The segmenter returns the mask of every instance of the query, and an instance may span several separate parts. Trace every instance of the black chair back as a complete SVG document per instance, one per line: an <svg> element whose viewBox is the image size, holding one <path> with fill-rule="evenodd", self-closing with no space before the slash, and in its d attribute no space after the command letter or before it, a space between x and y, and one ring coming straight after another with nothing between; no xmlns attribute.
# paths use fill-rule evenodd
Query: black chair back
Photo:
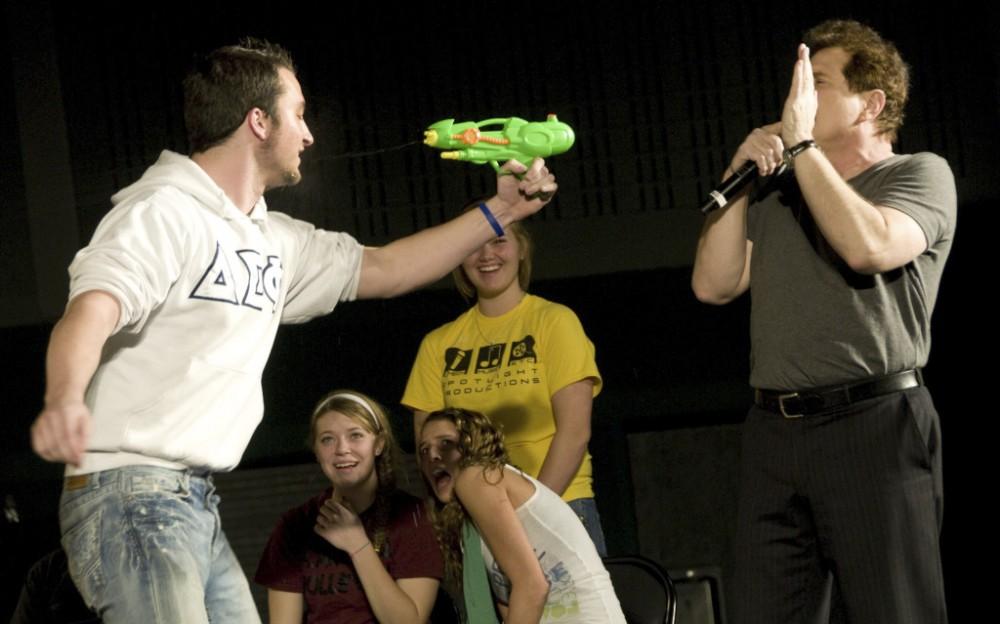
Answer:
<svg viewBox="0 0 1000 624"><path fill-rule="evenodd" d="M629 624L674 624L676 609L676 595L673 583L665 569L653 560L637 555L606 557L603 562L610 575L617 596Z"/></svg>

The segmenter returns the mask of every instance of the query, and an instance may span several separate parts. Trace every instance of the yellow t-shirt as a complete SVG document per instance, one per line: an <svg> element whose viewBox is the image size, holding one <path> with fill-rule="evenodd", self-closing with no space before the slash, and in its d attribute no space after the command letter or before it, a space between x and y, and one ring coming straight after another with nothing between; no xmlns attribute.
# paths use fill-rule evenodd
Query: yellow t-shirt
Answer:
<svg viewBox="0 0 1000 624"><path fill-rule="evenodd" d="M430 412L451 406L481 412L501 426L511 462L532 476L538 475L556 430L551 398L555 392L573 383L586 379L594 380L594 397L600 392L602 382L595 361L595 350L574 313L568 307L531 295L526 295L514 309L498 317L483 316L475 305L460 317L424 336L401 402L412 409ZM591 457L586 453L578 472L562 496L564 500L593 497Z"/></svg>

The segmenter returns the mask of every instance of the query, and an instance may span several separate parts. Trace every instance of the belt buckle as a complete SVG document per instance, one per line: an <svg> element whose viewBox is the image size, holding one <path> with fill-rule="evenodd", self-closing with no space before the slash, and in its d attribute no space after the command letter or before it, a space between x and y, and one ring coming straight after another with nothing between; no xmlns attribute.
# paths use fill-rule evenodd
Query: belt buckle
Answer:
<svg viewBox="0 0 1000 624"><path fill-rule="evenodd" d="M778 395L778 400L780 412L785 419L794 419L801 418L805 415L801 413L795 414L791 414L786 411L785 406L785 400L790 399L799 398L799 392L792 392Z"/></svg>

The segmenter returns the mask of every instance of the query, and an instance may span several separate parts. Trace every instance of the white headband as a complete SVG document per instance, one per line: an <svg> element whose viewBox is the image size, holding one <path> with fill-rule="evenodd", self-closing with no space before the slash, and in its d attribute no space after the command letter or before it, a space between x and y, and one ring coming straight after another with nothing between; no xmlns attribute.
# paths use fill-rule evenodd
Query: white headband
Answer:
<svg viewBox="0 0 1000 624"><path fill-rule="evenodd" d="M343 392L332 395L328 400L329 401L339 398L347 399L363 407L371 416L374 422L377 433L382 431L382 425L377 415L369 403L361 397L352 393Z"/></svg>

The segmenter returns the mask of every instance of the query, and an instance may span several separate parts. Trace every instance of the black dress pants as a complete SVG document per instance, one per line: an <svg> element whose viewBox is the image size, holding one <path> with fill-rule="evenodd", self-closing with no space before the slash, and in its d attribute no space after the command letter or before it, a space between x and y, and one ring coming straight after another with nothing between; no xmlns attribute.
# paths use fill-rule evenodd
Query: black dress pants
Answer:
<svg viewBox="0 0 1000 624"><path fill-rule="evenodd" d="M737 624L815 623L827 580L832 573L848 621L854 624L947 623L939 544L943 500L939 419L928 391L920 386L793 420L753 406L743 429L738 525L734 547L733 615Z"/></svg>

